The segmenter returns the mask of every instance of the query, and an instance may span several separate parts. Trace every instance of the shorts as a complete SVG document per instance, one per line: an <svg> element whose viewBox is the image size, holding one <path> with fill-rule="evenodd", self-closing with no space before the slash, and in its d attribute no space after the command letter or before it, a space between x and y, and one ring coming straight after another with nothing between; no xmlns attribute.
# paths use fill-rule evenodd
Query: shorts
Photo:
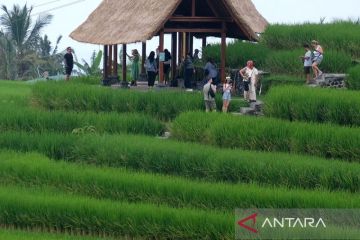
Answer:
<svg viewBox="0 0 360 240"><path fill-rule="evenodd" d="M66 75L71 75L72 70L73 69L69 67L65 67L65 71Z"/></svg>
<svg viewBox="0 0 360 240"><path fill-rule="evenodd" d="M230 101L231 99L231 93L229 92L224 92L223 94L223 98L222 96L223 100L225 100Z"/></svg>
<svg viewBox="0 0 360 240"><path fill-rule="evenodd" d="M305 66L304 69L304 73L306 74L310 74L311 66Z"/></svg>
<svg viewBox="0 0 360 240"><path fill-rule="evenodd" d="M313 63L315 63L316 61L317 65L320 65L323 59L323 55L319 55L321 56L316 57L313 59Z"/></svg>

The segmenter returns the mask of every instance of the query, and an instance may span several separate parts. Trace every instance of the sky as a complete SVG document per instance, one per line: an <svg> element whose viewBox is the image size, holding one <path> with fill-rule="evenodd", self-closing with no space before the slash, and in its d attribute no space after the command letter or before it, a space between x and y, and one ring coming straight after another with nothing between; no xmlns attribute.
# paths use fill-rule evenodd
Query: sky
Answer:
<svg viewBox="0 0 360 240"><path fill-rule="evenodd" d="M90 14L103 0L0 0L0 5L4 5L11 9L14 4L33 6L33 18L38 17L40 13L47 13L53 15L53 19L50 25L44 28L42 35L48 34L49 40L54 44L58 36L62 35L63 37L59 45L59 51L64 50L68 45L75 49L79 62L82 59L89 61L93 51L103 50L102 46L77 42L69 37L70 33L86 20ZM320 22L320 18L325 18L325 23L336 19L360 19L360 0L344 0L340 1L336 0L252 0L257 9L265 18L270 23L285 23L290 24L308 22ZM155 37L147 42L147 52L154 50L158 44L158 38ZM129 54L132 48L137 48L141 53L141 44L132 44L127 47ZM170 48L170 37L165 35L165 48ZM201 44L201 40L194 40L195 48L200 48ZM207 43L220 41L218 39L210 38Z"/></svg>

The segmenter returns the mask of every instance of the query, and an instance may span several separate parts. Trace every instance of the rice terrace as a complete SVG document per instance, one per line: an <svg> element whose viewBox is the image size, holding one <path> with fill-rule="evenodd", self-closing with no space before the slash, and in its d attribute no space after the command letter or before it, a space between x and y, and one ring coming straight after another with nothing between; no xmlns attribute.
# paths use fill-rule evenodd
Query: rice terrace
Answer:
<svg viewBox="0 0 360 240"><path fill-rule="evenodd" d="M319 17L317 22L307 22L305 15L302 24L270 23L251 0L104 0L69 34L73 42L100 45L89 62L82 59L74 46L62 47L62 36L51 42L44 29L51 29L54 14L64 11L69 6L64 1L57 11L34 14L39 6L51 4L57 1L40 1L33 6L20 1L1 6L0 13L0 240L33 240L192 239L360 239L360 19L326 20ZM219 39L214 43L208 39Z"/></svg>

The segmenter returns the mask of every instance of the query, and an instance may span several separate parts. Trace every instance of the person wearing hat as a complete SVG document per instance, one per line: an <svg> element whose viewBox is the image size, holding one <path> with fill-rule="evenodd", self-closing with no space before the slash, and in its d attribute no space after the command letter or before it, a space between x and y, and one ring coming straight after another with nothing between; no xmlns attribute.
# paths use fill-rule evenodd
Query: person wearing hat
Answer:
<svg viewBox="0 0 360 240"><path fill-rule="evenodd" d="M311 44L314 50L313 53L312 63L312 67L314 74L314 79L316 79L323 74L321 70L319 69L319 65L320 65L323 59L323 49L317 40L312 40Z"/></svg>

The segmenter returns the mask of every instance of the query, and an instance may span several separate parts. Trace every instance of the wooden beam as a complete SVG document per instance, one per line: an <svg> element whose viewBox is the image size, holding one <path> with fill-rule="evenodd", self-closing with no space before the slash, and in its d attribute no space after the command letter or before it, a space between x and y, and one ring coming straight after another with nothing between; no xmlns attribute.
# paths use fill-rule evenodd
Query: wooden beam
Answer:
<svg viewBox="0 0 360 240"><path fill-rule="evenodd" d="M201 29L183 28L165 28L164 31L166 33L180 32L189 33L221 33L222 31L222 29L218 29L206 28Z"/></svg>
<svg viewBox="0 0 360 240"><path fill-rule="evenodd" d="M164 50L164 31L162 30L160 31L159 40L159 51L161 54ZM164 81L164 75L163 68L164 70L164 65L162 61L159 61L159 83L163 83Z"/></svg>
<svg viewBox="0 0 360 240"><path fill-rule="evenodd" d="M174 80L175 78L176 72L176 68L177 52L177 33L172 33L172 38L171 51L172 55L171 66L171 79Z"/></svg>
<svg viewBox="0 0 360 240"><path fill-rule="evenodd" d="M128 45L124 44L122 46L122 79L123 85L127 80L126 74L127 68L126 63L126 59L127 55L126 57L127 46Z"/></svg>
<svg viewBox="0 0 360 240"><path fill-rule="evenodd" d="M146 74L145 70L145 66L144 66L146 59L146 42L142 42L142 57L141 72L142 74Z"/></svg>
<svg viewBox="0 0 360 240"><path fill-rule="evenodd" d="M207 3L210 8L216 17L219 17L219 13L218 13L216 8L213 4L212 0L206 0Z"/></svg>
<svg viewBox="0 0 360 240"><path fill-rule="evenodd" d="M225 22L233 22L233 19L231 18L213 17L183 17L173 16L175 17L171 17L168 21L177 22Z"/></svg>
<svg viewBox="0 0 360 240"><path fill-rule="evenodd" d="M194 0L192 0L192 16L194 17L196 14L196 1Z"/></svg>

